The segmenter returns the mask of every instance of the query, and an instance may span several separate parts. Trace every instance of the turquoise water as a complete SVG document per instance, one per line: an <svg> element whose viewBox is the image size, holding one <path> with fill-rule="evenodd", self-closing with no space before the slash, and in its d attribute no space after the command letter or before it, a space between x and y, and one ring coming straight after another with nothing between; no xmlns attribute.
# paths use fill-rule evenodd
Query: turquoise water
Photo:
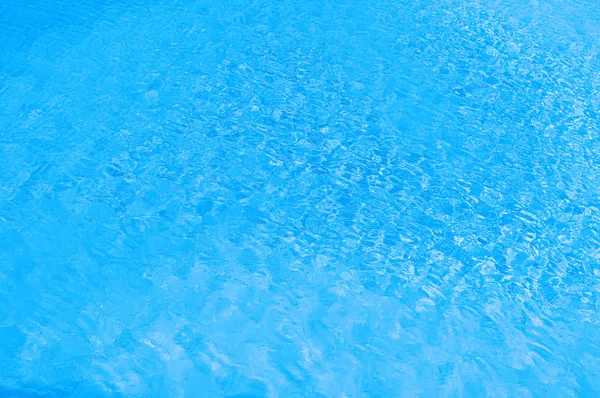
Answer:
<svg viewBox="0 0 600 398"><path fill-rule="evenodd" d="M600 6L593 1L441 0L317 1L3 0L0 13L0 397L213 397L379 397L418 396L477 397L598 396L600 391L600 139L598 115L600 102Z"/></svg>

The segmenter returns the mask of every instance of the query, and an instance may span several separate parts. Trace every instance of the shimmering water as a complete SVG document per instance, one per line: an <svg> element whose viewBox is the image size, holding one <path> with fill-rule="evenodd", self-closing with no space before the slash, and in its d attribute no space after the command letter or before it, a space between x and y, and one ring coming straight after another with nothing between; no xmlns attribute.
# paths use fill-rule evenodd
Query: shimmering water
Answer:
<svg viewBox="0 0 600 398"><path fill-rule="evenodd" d="M311 397L482 396L514 397L598 396L600 375L600 189L599 76L600 4L585 0L463 0L285 1L3 0L0 4L0 396L37 397L307 396Z"/></svg>

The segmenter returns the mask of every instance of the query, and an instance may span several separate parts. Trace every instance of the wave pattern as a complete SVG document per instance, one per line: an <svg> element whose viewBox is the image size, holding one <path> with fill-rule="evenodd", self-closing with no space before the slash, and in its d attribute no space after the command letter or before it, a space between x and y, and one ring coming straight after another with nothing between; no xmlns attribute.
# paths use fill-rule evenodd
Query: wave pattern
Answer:
<svg viewBox="0 0 600 398"><path fill-rule="evenodd" d="M22 396L531 396L594 396L600 374L600 142L598 130L600 7L589 1L475 1L453 0L389 1L126 1L57 3L9 0L0 6L0 158L0 369L0 394Z"/></svg>

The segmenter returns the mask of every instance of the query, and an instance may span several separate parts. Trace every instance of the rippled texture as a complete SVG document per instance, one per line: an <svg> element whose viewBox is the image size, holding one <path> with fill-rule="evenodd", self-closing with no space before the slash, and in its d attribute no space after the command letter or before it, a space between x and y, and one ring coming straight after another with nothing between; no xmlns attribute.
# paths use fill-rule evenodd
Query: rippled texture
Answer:
<svg viewBox="0 0 600 398"><path fill-rule="evenodd" d="M600 6L594 1L392 0L281 1L3 0L0 9L0 395L24 397L181 396L373 396L598 396L600 375L600 142L598 129Z"/></svg>

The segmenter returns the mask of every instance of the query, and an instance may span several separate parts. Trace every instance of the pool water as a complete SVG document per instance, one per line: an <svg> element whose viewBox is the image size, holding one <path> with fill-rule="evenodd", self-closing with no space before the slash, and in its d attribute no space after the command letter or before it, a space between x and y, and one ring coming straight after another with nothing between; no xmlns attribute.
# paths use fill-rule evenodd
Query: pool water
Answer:
<svg viewBox="0 0 600 398"><path fill-rule="evenodd" d="M418 396L477 397L598 396L600 373L600 5L592 0L373 0L239 0L3 0L0 13L0 397L214 397L381 397Z"/></svg>

